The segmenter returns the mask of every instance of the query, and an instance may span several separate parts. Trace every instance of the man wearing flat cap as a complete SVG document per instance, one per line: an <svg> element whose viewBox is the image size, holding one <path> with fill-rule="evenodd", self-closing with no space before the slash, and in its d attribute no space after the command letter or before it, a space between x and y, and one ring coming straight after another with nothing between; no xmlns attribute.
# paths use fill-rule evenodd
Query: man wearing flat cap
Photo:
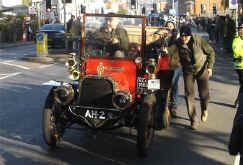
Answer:
<svg viewBox="0 0 243 165"><path fill-rule="evenodd" d="M208 80L212 75L212 71L215 60L215 53L213 48L209 45L205 39L196 34L192 34L191 30L189 26L182 26L180 29L180 36L176 43L168 48L168 53L171 57L171 61L173 61L177 55L183 70L184 83L185 89L185 99L186 101L188 114L191 122L191 128L195 130L198 128L199 124L197 113L194 103L195 95L194 83L197 82L201 106L201 119L203 123L207 120L208 114L209 90L209 85Z"/></svg>

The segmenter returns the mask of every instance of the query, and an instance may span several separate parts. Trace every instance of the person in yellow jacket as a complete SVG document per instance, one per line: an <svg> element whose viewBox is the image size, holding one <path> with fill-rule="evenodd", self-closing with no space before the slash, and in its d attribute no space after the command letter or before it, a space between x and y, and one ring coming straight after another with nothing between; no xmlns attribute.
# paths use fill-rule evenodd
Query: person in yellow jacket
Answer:
<svg viewBox="0 0 243 165"><path fill-rule="evenodd" d="M236 71L237 72L240 84L239 94L243 92L243 23L238 26L238 36L237 36L233 39L232 48L234 55L233 53L234 63L234 68ZM237 98L235 101L235 107L237 106L238 102L238 95Z"/></svg>

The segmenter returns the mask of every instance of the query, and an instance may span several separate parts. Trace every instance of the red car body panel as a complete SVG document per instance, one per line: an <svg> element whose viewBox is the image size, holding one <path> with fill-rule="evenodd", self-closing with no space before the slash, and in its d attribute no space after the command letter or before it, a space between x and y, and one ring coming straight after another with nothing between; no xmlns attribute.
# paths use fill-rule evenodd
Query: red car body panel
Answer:
<svg viewBox="0 0 243 165"><path fill-rule="evenodd" d="M112 77L115 82L116 82L117 86L117 91L129 91L132 96L132 97L134 101L135 96L136 80L136 65L133 60L123 59L118 59L120 60L114 59L103 58L97 57L89 57L87 61L86 62L86 75L99 75L98 71L99 65L103 66L102 76L105 76Z"/></svg>
<svg viewBox="0 0 243 165"><path fill-rule="evenodd" d="M161 56L159 61L158 64L156 71L156 73L160 70L168 70L169 68L169 63L170 57L168 56Z"/></svg>

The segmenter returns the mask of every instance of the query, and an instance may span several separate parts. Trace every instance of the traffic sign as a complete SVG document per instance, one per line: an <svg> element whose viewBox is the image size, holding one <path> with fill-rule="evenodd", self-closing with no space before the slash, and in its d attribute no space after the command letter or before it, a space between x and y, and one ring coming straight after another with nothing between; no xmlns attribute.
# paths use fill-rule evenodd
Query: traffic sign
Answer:
<svg viewBox="0 0 243 165"><path fill-rule="evenodd" d="M44 37L44 34L42 33L38 33L37 36L37 40L39 41L43 41Z"/></svg>
<svg viewBox="0 0 243 165"><path fill-rule="evenodd" d="M29 11L28 9L30 15L34 15L37 14L36 8L32 6L33 7L29 7Z"/></svg>
<svg viewBox="0 0 243 165"><path fill-rule="evenodd" d="M229 0L229 9L237 9L238 7L238 5L237 0Z"/></svg>

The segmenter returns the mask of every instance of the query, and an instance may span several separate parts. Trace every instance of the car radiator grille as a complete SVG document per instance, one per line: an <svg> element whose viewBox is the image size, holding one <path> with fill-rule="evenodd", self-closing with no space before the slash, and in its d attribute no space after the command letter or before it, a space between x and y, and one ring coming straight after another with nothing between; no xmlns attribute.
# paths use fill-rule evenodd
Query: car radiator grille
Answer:
<svg viewBox="0 0 243 165"><path fill-rule="evenodd" d="M82 81L79 91L80 91L80 104L82 105L98 107L111 108L113 107L112 103L112 99L113 87L111 82L107 80L103 79L87 78L86 79Z"/></svg>

